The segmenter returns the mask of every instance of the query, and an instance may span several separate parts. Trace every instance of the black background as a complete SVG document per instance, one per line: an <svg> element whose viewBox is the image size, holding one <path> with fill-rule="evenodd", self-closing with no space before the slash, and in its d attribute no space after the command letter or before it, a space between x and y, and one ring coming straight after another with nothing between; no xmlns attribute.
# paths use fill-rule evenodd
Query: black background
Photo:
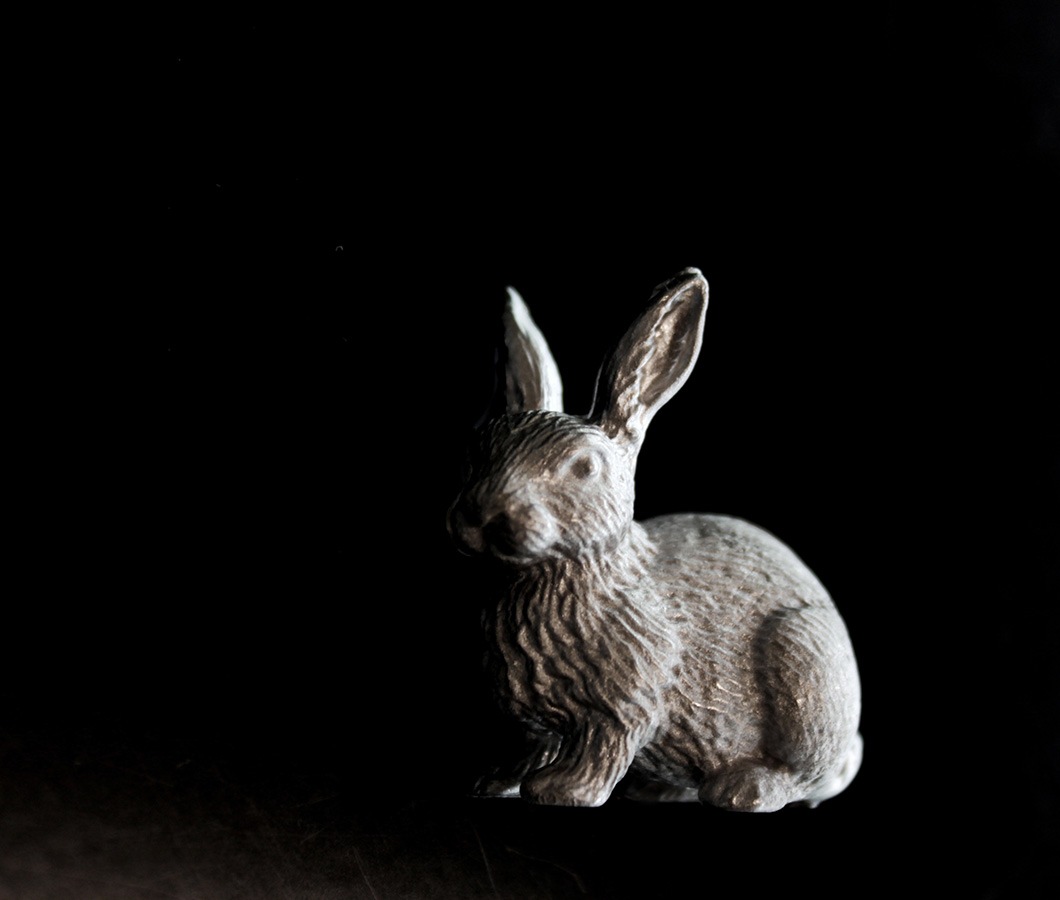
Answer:
<svg viewBox="0 0 1060 900"><path fill-rule="evenodd" d="M95 224L79 236L110 274L79 307L80 347L40 367L64 403L38 412L50 474L18 538L31 576L9 597L0 693L0 897L654 897L737 890L752 897L803 886L822 897L881 889L987 898L1045 896L1058 841L1058 782L1056 325L1060 144L1057 13L1045 2L987 6L948 15L887 3L825 15L791 7L577 22L513 10L503 19L442 13L369 21L354 16L170 22L142 34L117 97L121 183L103 191ZM739 514L776 532L808 562L831 590L852 634L863 678L865 763L852 787L817 810L744 817L697 806L651 807L616 801L598 810L535 809L517 801L470 801L465 792L500 738L478 669L483 574L449 546L443 514L458 488L462 445L491 398L500 311L506 285L523 293L564 374L568 411L587 412L596 367L662 279L697 265L712 285L703 353L691 379L653 423L638 470L638 516L694 509Z"/></svg>

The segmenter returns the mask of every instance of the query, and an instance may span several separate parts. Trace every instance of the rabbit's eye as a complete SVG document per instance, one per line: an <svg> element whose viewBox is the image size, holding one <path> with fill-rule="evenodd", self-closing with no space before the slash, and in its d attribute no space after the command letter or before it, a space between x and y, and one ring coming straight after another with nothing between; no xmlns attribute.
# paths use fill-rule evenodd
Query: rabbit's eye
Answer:
<svg viewBox="0 0 1060 900"><path fill-rule="evenodd" d="M599 458L597 454L592 452L588 452L579 455L570 463L570 471L576 478L584 480L595 477L599 472L601 467Z"/></svg>

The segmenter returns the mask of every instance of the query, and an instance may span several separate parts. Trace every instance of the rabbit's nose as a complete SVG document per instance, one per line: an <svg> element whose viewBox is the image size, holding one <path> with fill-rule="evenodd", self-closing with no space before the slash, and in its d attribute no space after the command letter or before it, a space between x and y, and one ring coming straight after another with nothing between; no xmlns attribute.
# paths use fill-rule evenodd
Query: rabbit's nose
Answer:
<svg viewBox="0 0 1060 900"><path fill-rule="evenodd" d="M519 525L507 514L502 512L495 515L482 526L482 533L488 546L504 554L512 554L517 552L525 539L525 528Z"/></svg>
<svg viewBox="0 0 1060 900"><path fill-rule="evenodd" d="M484 548L481 527L481 517L476 509L470 508L466 504L456 503L450 510L447 519L447 525L449 533L460 551L467 553L481 553Z"/></svg>
<svg viewBox="0 0 1060 900"><path fill-rule="evenodd" d="M480 507L472 503L465 502L456 507L454 513L454 517L458 519L461 524L467 527L478 528L482 526L483 522L483 516Z"/></svg>

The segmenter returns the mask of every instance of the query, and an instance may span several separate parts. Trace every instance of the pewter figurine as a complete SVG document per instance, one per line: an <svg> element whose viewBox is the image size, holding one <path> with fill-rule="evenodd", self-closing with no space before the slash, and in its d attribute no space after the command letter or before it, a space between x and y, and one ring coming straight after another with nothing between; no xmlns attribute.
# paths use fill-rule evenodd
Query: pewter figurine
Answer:
<svg viewBox="0 0 1060 900"><path fill-rule="evenodd" d="M487 667L502 706L525 730L528 752L514 764L480 779L475 792L482 796L520 796L535 804L599 807L619 788L622 795L649 800L699 800L725 809L765 812L796 804L813 807L847 788L862 762L859 675L846 627L824 586L791 549L761 528L729 516L687 513L634 522L634 471L648 423L686 380L700 352L709 285L697 269L686 269L661 286L600 371L591 412L586 417L563 413L560 374L545 341L518 294L510 289L504 319L506 411L481 426L469 450L467 482L448 512L448 530L461 551L492 557L508 571L508 592L486 613Z"/></svg>

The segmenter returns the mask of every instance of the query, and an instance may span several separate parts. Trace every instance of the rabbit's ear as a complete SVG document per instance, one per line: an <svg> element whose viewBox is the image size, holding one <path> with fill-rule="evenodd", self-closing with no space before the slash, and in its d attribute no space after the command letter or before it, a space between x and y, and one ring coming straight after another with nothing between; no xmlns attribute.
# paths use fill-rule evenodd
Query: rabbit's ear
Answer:
<svg viewBox="0 0 1060 900"><path fill-rule="evenodd" d="M683 385L694 365L699 353L708 298L708 284L699 269L689 268L656 288L650 305L628 330L600 372L591 417L613 438L639 446L648 425L655 413Z"/></svg>
<svg viewBox="0 0 1060 900"><path fill-rule="evenodd" d="M557 365L540 330L532 319L525 303L516 291L508 287L508 299L504 314L504 339L507 355L505 371L506 405L509 413L541 409L562 412L562 385Z"/></svg>

